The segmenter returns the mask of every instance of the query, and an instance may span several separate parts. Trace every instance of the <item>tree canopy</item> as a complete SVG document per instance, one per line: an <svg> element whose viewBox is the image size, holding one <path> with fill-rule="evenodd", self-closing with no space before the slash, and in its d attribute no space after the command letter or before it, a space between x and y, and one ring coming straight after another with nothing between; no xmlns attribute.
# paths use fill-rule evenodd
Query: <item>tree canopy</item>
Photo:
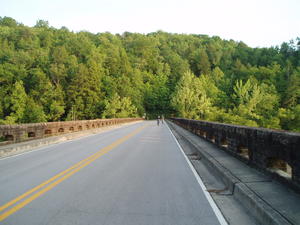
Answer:
<svg viewBox="0 0 300 225"><path fill-rule="evenodd" d="M83 119L142 116L146 113L150 118L159 115L174 116L245 125L300 131L300 38L269 48L250 48L245 43L222 39L218 36L173 34L160 31L148 34L126 33L121 34L101 33L95 34L83 31L75 33L64 27L58 29L51 27L47 21L38 20L34 27L28 27L8 17L0 18L0 124L6 124Z"/></svg>

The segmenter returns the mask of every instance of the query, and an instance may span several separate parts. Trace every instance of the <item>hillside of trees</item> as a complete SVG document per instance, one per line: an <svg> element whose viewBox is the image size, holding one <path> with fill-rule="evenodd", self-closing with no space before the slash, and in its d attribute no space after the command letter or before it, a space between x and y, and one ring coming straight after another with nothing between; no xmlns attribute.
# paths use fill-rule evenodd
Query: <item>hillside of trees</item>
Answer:
<svg viewBox="0 0 300 225"><path fill-rule="evenodd" d="M216 36L176 34L167 33L160 31L148 34L129 33L117 34L106 33L72 32L65 27L58 29L49 26L48 22L39 20L34 27L25 26L8 17L0 18L0 124L10 124L36 122L119 117L133 117L146 115L153 118L158 115L173 116L253 126L300 131L300 39L283 43L279 46L267 48L250 48L245 43L222 39Z"/></svg>

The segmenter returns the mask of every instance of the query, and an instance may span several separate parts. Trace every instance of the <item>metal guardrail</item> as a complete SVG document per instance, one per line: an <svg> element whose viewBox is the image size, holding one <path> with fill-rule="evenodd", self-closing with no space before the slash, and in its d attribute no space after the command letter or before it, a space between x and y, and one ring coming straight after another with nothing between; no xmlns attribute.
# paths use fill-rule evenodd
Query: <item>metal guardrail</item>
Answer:
<svg viewBox="0 0 300 225"><path fill-rule="evenodd" d="M300 191L300 133L268 129L243 126L196 120L192 120L180 118L170 118L170 120L197 135L215 144L215 145L248 164L256 167L269 174L280 181L287 184L294 189Z"/></svg>

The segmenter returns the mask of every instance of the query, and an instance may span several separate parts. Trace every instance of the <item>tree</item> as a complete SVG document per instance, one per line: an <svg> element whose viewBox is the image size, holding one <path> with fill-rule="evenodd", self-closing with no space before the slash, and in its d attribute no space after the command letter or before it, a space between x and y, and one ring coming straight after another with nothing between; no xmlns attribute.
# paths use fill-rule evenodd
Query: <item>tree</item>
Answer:
<svg viewBox="0 0 300 225"><path fill-rule="evenodd" d="M234 92L232 97L235 104L234 108L232 112L237 115L249 120L253 121L253 125L260 125L266 127L275 128L279 128L279 120L275 118L275 112L277 109L278 98L274 87L270 87L266 84L258 85L255 80L249 80L244 83L240 80L236 81L236 85L234 87Z"/></svg>
<svg viewBox="0 0 300 225"><path fill-rule="evenodd" d="M198 74L196 75L205 74L209 74L211 70L211 67L208 56L205 50L206 49L197 49L193 54L192 59L192 63L193 67L192 68L194 73Z"/></svg>
<svg viewBox="0 0 300 225"><path fill-rule="evenodd" d="M137 115L137 111L136 107L133 106L130 98L129 97L119 98L121 97L117 94L114 94L111 98L105 101L105 109L103 113L103 117L106 118L117 118L136 117Z"/></svg>
<svg viewBox="0 0 300 225"><path fill-rule="evenodd" d="M211 76L214 81L217 86L224 77L224 74L222 70L218 67L214 68L211 74Z"/></svg>
<svg viewBox="0 0 300 225"><path fill-rule="evenodd" d="M40 69L31 69L29 77L29 81L27 85L29 90L29 94L35 103L43 107L43 110L48 121L58 121L65 112L64 93L60 85L56 85L51 83L49 79L44 72Z"/></svg>
<svg viewBox="0 0 300 225"><path fill-rule="evenodd" d="M49 22L44 20L38 20L36 23L35 27L38 28L49 28Z"/></svg>
<svg viewBox="0 0 300 225"><path fill-rule="evenodd" d="M294 107L289 109L284 108L280 108L278 113L279 115L281 125L283 129L289 130L297 132L300 132L300 104L299 104Z"/></svg>
<svg viewBox="0 0 300 225"><path fill-rule="evenodd" d="M300 68L297 69L299 70L294 71L294 73L290 76L288 80L287 85L286 95L285 95L283 104L288 107L293 107L298 104L300 104Z"/></svg>
<svg viewBox="0 0 300 225"><path fill-rule="evenodd" d="M207 118L210 112L211 108L211 104L210 100L202 88L201 82L199 78L195 77L195 75L188 71L182 77L178 83L172 98L171 103L175 110L178 111L179 115L185 118L198 119L203 119Z"/></svg>
<svg viewBox="0 0 300 225"><path fill-rule="evenodd" d="M208 56L212 65L216 67L217 66L220 64L220 61L222 57L222 47L219 42L221 41L219 40L216 42L210 42L207 47L207 50Z"/></svg>
<svg viewBox="0 0 300 225"><path fill-rule="evenodd" d="M5 17L1 18L0 16L0 26L16 27L18 24L15 19L14 19L10 17Z"/></svg>
<svg viewBox="0 0 300 225"><path fill-rule="evenodd" d="M43 107L34 102L35 101L31 98L28 98L26 102L25 111L24 109L24 114L21 121L23 123L33 123L42 122L46 122L46 116L43 110Z"/></svg>
<svg viewBox="0 0 300 225"><path fill-rule="evenodd" d="M79 64L78 72L71 82L67 92L68 96L68 118L71 119L71 110L73 106L77 114L77 119L90 119L99 117L101 112L98 111L98 107L100 106L100 99L101 95L100 88L100 75L98 74L91 73L87 67L83 64Z"/></svg>
<svg viewBox="0 0 300 225"><path fill-rule="evenodd" d="M168 86L167 85L168 78L169 77L164 74L154 75L150 73L145 73L144 75L144 79L146 80L143 93L144 93L144 105L146 112L151 115L150 116L155 118L158 114L165 114L169 113L170 109L170 90Z"/></svg>
<svg viewBox="0 0 300 225"><path fill-rule="evenodd" d="M10 124L18 123L22 122L22 120L24 116L25 108L27 100L27 95L24 88L23 83L22 81L16 81L16 82L13 86L11 95L9 99L10 105L10 111L9 115L5 118L5 123Z"/></svg>

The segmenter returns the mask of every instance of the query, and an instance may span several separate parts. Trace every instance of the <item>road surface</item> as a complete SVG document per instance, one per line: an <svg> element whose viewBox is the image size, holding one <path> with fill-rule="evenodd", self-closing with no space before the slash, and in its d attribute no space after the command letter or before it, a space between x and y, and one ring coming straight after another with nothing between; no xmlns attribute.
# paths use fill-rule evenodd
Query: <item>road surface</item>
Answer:
<svg viewBox="0 0 300 225"><path fill-rule="evenodd" d="M78 224L87 225L91 224L100 225L211 225L223 224L223 219L215 206L211 204L201 187L198 180L165 123L157 126L156 121L145 121L83 138L49 146L24 154L0 160L0 224L13 225L59 225Z"/></svg>

